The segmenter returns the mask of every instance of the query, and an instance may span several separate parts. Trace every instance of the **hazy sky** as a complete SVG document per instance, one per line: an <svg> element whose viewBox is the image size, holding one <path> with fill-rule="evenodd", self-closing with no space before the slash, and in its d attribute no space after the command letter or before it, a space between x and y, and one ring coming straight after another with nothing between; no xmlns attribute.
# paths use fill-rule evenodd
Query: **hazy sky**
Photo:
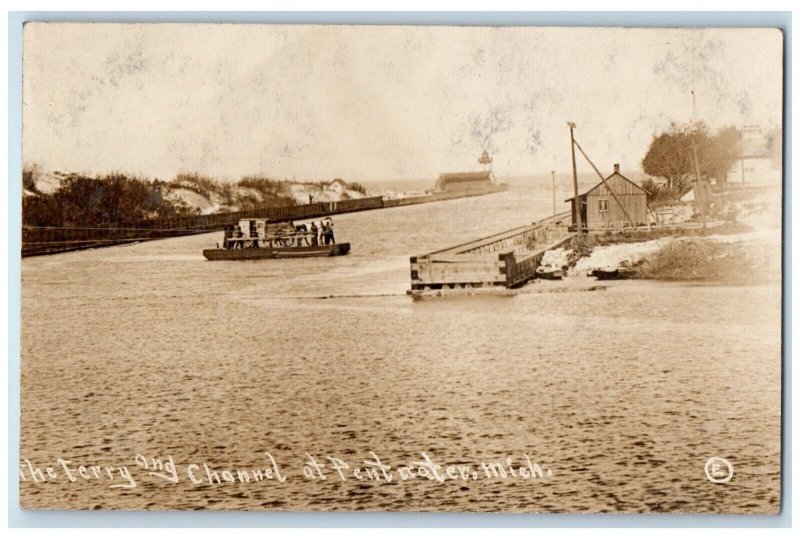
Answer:
<svg viewBox="0 0 800 539"><path fill-rule="evenodd" d="M398 178L434 178L442 171L477 170L481 144L470 135L472 122L497 114L505 127L492 138L496 175L570 171L568 120L577 122L576 138L602 170L609 172L615 161L625 169L638 169L652 135L673 121L687 122L692 116L691 87L697 92L697 116L713 127L729 124L780 125L782 101L782 35L776 30L730 29L684 30L544 28L498 28L28 23L24 31L23 152L25 163L37 163L46 169L100 173L116 170L168 179L183 170L230 178L257 172L280 178L364 180Z"/></svg>

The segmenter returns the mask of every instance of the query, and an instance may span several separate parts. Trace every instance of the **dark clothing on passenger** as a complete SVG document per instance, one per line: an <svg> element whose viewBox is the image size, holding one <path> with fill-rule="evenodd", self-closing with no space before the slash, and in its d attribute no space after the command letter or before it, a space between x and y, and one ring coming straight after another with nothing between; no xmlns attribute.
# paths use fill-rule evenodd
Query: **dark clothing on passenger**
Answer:
<svg viewBox="0 0 800 539"><path fill-rule="evenodd" d="M326 245L335 244L334 231L333 227L333 223L330 219L326 223Z"/></svg>
<svg viewBox="0 0 800 539"><path fill-rule="evenodd" d="M229 239L232 237L233 233L233 226L231 225L227 225L224 231L223 248L224 249L228 249L229 247Z"/></svg>

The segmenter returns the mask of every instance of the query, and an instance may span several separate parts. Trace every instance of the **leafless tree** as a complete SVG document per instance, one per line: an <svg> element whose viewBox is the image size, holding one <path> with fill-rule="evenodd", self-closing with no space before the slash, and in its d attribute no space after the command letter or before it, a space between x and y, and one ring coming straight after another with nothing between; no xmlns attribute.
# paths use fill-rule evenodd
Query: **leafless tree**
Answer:
<svg viewBox="0 0 800 539"><path fill-rule="evenodd" d="M467 141L460 139L455 141L455 145L463 145L467 142L470 146L474 145L479 146L481 150L491 154L499 153L498 139L510 130L513 124L508 109L500 107L494 107L482 113L476 114L468 119L467 137Z"/></svg>

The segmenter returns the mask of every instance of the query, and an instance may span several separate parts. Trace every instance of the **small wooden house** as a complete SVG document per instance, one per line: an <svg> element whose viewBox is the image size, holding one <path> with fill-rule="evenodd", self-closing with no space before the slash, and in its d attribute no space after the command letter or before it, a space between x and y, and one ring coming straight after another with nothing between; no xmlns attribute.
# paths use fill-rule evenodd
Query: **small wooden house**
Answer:
<svg viewBox="0 0 800 539"><path fill-rule="evenodd" d="M649 194L646 190L622 175L619 171L619 164L615 164L613 174L584 193L579 196L581 216L583 226L591 230L626 227L631 225L626 216L626 212L635 226L642 226L648 224L648 211L647 198ZM572 206L572 224L576 226L577 220L575 213L574 197L565 200ZM613 190L619 203L609 190L609 186Z"/></svg>

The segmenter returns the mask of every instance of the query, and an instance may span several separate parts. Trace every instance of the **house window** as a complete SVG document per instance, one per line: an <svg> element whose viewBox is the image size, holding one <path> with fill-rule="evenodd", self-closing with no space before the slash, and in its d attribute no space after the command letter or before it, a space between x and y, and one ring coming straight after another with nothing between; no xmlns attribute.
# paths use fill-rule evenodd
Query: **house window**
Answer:
<svg viewBox="0 0 800 539"><path fill-rule="evenodd" d="M599 207L599 211L602 212L607 212L608 210L608 200L606 199L602 199L598 201Z"/></svg>

